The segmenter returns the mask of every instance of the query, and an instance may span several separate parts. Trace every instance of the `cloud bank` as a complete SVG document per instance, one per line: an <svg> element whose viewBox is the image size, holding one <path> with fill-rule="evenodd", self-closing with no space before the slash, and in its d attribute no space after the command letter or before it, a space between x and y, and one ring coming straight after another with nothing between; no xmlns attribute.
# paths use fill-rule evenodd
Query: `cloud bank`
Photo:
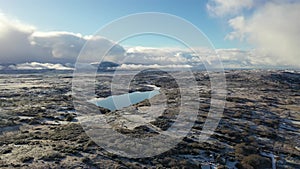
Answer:
<svg viewBox="0 0 300 169"><path fill-rule="evenodd" d="M207 4L207 9L211 15L216 16L221 16L232 15L240 13L244 8L248 9L252 8L254 4L253 0L209 0Z"/></svg>
<svg viewBox="0 0 300 169"><path fill-rule="evenodd" d="M185 64L187 65L163 65L153 64L149 65L139 64L123 64L121 65L116 69L121 70L136 70L151 69L151 68L154 69L170 69L174 70L178 69L182 70L183 69L188 69L194 67L190 65Z"/></svg>
<svg viewBox="0 0 300 169"><path fill-rule="evenodd" d="M192 52L188 49L168 48L155 48L137 47L132 48L128 48L126 52L126 58L123 62L128 64L121 64L122 69L138 69L142 68L142 66L146 67L159 68L188 68L195 67L204 66L204 64L213 64L219 60L222 62L225 68L252 68L275 67L281 64L279 63L274 63L273 57L267 55L263 55L258 51L254 49L252 50L230 49L218 49L216 50L200 48L193 48L197 53Z"/></svg>
<svg viewBox="0 0 300 169"><path fill-rule="evenodd" d="M211 0L207 6L208 12L216 16L222 17L230 15L233 17L228 20L228 24L232 31L225 38L229 40L236 40L245 41L255 47L255 54L261 57L256 62L266 61L264 64L281 65L288 65L298 67L300 67L300 51L298 45L300 42L300 22L299 18L300 14L300 2L294 0L280 1L276 0L264 1L258 1L248 0L244 1L234 0L223 1L219 0ZM242 12L245 7L254 11L250 14Z"/></svg>
<svg viewBox="0 0 300 169"><path fill-rule="evenodd" d="M257 10L254 14L248 17L240 16L234 18L228 21L233 30L227 37L229 39L236 39L245 40L258 48L261 55L267 55L274 56L274 62L287 64L296 65L300 66L300 51L298 46L300 43L300 22L299 18L300 14L300 2L295 3L290 3L286 4L278 3L267 3L262 7Z"/></svg>
<svg viewBox="0 0 300 169"><path fill-rule="evenodd" d="M177 48L160 48L140 47L131 47L126 50L126 56L124 62L131 63L156 64L158 63L163 65L172 64L181 64L189 62L189 60L193 57L191 53L192 52L187 49Z"/></svg>
<svg viewBox="0 0 300 169"><path fill-rule="evenodd" d="M109 40L102 37L98 37L84 36L70 32L52 31L54 32L41 32L37 31L35 27L21 23L19 21L10 19L4 15L0 13L0 59L1 63L13 63L36 62L64 63L74 63L80 51L84 44L88 41L96 47L98 50L104 49L114 43ZM109 55L122 55L125 50L121 46L117 45L110 51ZM87 58L86 57L87 61L91 58Z"/></svg>
<svg viewBox="0 0 300 169"><path fill-rule="evenodd" d="M39 31L33 26L22 23L16 20L10 19L6 16L0 13L0 62L2 65L0 69L4 69L8 68L17 70L22 69L46 69L69 70L73 68L79 53L84 44L89 40L91 56L95 56L99 50L103 50L112 45L115 45L105 58L105 61L111 61L120 64L119 68L124 70L146 68L189 68L201 65L203 60L213 64L218 58L213 50L202 48L195 49L199 55L192 52L188 49L176 48L154 48L135 46L137 47L123 47L103 37L86 36L76 33L60 31L44 32ZM254 8L255 4L254 1L246 0L247 3L241 3L235 0L222 1L218 0L211 0L208 9L212 12L219 16L230 15L237 15L227 22L232 29L226 38L230 40L237 39L244 40L258 47L254 50L245 51L237 49L219 49L216 51L220 58L226 68L254 68L260 66L274 66L286 64L300 65L299 60L299 50L296 48L299 43L299 31L300 23L297 19L300 14L300 7L299 3L287 4L271 3L267 3L257 9L252 15L246 16L235 14L246 8ZM86 63L78 64L78 66L85 67L92 67L95 58L85 58Z"/></svg>

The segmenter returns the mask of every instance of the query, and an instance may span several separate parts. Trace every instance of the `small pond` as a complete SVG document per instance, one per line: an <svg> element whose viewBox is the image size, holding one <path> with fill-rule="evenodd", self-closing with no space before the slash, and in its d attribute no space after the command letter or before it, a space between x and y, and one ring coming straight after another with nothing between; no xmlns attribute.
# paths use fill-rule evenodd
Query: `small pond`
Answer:
<svg viewBox="0 0 300 169"><path fill-rule="evenodd" d="M108 109L112 111L118 110L143 101L147 99L149 99L159 94L159 89L155 88L154 90L150 91L142 92L138 92L126 93L126 94L110 96L106 98L102 98L91 100L90 102L100 107L102 107Z"/></svg>

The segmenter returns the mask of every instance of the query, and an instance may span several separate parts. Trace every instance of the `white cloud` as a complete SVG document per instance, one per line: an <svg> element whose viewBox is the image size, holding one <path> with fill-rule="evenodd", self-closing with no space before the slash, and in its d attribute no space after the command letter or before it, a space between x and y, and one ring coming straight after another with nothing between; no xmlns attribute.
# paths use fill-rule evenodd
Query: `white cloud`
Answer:
<svg viewBox="0 0 300 169"><path fill-rule="evenodd" d="M225 68L251 68L267 66L273 66L280 65L280 63L275 63L270 55L264 55L256 50L252 50L248 51L237 49L218 49L215 51L211 49L202 48L198 48L194 49L197 53L193 53L189 49L167 48L153 48L137 47L127 49L127 54L129 58L125 59L125 63L132 63L130 64L122 64L119 68L126 69L139 69L148 68L147 65L149 65L149 68L176 68L192 68L189 66L203 66L203 61L210 64L213 66L220 60L223 64Z"/></svg>
<svg viewBox="0 0 300 169"><path fill-rule="evenodd" d="M47 69L64 70L73 70L73 68L65 66L61 64L42 63L34 62L30 62L32 63L25 63L13 65L10 65L9 68L13 70L42 70Z"/></svg>
<svg viewBox="0 0 300 169"><path fill-rule="evenodd" d="M244 51L236 49L225 50L221 49L217 51L225 67L254 67L258 65L279 65L284 63L300 65L299 52L297 44L300 44L300 35L299 31L300 23L297 18L300 16L300 7L299 3L289 4L268 3L257 9L252 16L239 16L229 20L229 24L233 31L227 35L227 39L236 39L245 40L257 46L258 50ZM21 23L19 21L8 19L5 15L0 15L0 63L18 63L10 68L19 69L43 69L47 68L54 69L66 69L71 68L64 63L74 63L83 45L88 41L90 42L89 49L87 54L86 63L78 64L78 66L85 67L91 67L88 63L98 61L93 58L100 50L105 49L115 43L102 37L86 36L76 33L59 31L45 32L38 31L32 26ZM121 64L120 69L160 68L189 68L202 62L201 58L206 59L211 63L218 59L212 50L201 48L196 49L200 57L193 53L188 49L172 48L162 48L132 47L125 49L121 45L116 45L105 59L107 61L113 61ZM216 15L234 14L245 8L251 8L254 2L246 0L244 5L240 1L232 0L225 1L217 0L210 1L220 5L210 7L211 12L215 11ZM62 63L60 64L47 64L49 63ZM0 67L1 70L6 67ZM19 64L26 62L25 64Z"/></svg>
<svg viewBox="0 0 300 169"><path fill-rule="evenodd" d="M176 48L159 48L139 47L134 47L127 49L126 56L126 57L123 62L124 63L131 63L152 64L159 64L163 65L174 64L183 64L189 62L189 60L193 57L190 50L186 49Z"/></svg>
<svg viewBox="0 0 300 169"><path fill-rule="evenodd" d="M190 65L184 64L186 65L173 65L175 64L169 65L163 65L155 64L151 65L135 64L123 64L118 67L118 70L135 70L150 69L150 68L157 69L185 69L192 68L192 66Z"/></svg>
<svg viewBox="0 0 300 169"><path fill-rule="evenodd" d="M243 10L244 8L248 9L252 8L254 4L254 0L209 0L207 4L207 9L210 14L214 16L220 16L233 15L237 14Z"/></svg>
<svg viewBox="0 0 300 169"><path fill-rule="evenodd" d="M218 49L216 51L225 68L257 68L267 66L267 67L280 65L282 64L278 62L274 62L274 60L272 56L268 55L264 55L255 49L247 51L238 49Z"/></svg>
<svg viewBox="0 0 300 169"><path fill-rule="evenodd" d="M52 57L59 59L65 62L74 62L78 55L81 49L86 42L89 41L89 48L88 53L89 51L88 57L84 58L85 62L90 62L95 61L96 58L92 58L101 50L105 50L115 43L102 37L96 37L98 36L93 37L83 36L81 34L77 34L69 32L34 32L31 37L31 43L35 46L37 46L50 49ZM121 46L117 45L110 51L109 56L120 56L124 55L125 50Z"/></svg>
<svg viewBox="0 0 300 169"><path fill-rule="evenodd" d="M23 24L17 21L12 19L8 19L5 15L1 14L0 15L0 52L1 50L0 59L1 63L5 63L5 61L9 61L14 62L15 60L19 60L22 61L27 60L24 58L29 56L27 55L32 55L32 57L35 57L33 52L32 52L30 43L29 42L28 38L32 33L34 31L34 27Z"/></svg>
<svg viewBox="0 0 300 169"><path fill-rule="evenodd" d="M218 49L215 51L211 49L201 48L197 48L193 49L198 53L193 53L189 49L171 48L159 48L137 47L127 48L126 59L120 61L121 66L118 68L126 70L138 69L151 68L190 68L194 66L202 66L206 63L212 64L212 67L218 63L218 61L222 61L224 68L257 68L267 66L267 67L272 66L282 65L282 62L276 62L271 55L264 54L259 51L254 49L250 50L230 49Z"/></svg>
<svg viewBox="0 0 300 169"><path fill-rule="evenodd" d="M248 33L248 28L245 22L245 18L243 16L239 16L234 18L228 21L229 25L233 30L234 28L234 31L229 33L225 38L231 40L237 39L241 40L241 41L245 39L245 35L247 31Z"/></svg>
<svg viewBox="0 0 300 169"><path fill-rule="evenodd" d="M282 3L275 3L269 2L264 5L256 10L253 15L247 17L239 16L228 21L233 30L230 34L226 35L228 39L236 39L245 40L250 43L257 47L257 53L261 56L267 56L264 58L269 58L268 56L274 57L270 60L267 59L266 61L270 61L276 64L287 64L296 66L300 66L300 51L298 46L300 43L300 22L299 18L300 14L300 2Z"/></svg>
<svg viewBox="0 0 300 169"><path fill-rule="evenodd" d="M1 13L0 14L0 31L2 36L5 32L9 32L13 30L18 30L22 32L32 33L36 28L34 26L22 23L18 20L13 18L8 18L5 14Z"/></svg>
<svg viewBox="0 0 300 169"><path fill-rule="evenodd" d="M88 52L98 52L105 49L109 46L114 43L102 37L84 36L83 35L70 32L53 31L51 32L39 32L32 26L24 24L16 20L13 20L2 14L0 14L0 63L12 63L37 62L67 63L68 62L74 63L80 51L84 44L88 41L92 44L93 48ZM109 55L120 55L124 54L125 50L121 46L117 45L110 51ZM86 58L87 61L91 60L95 60L95 58ZM94 54L89 56L95 56Z"/></svg>

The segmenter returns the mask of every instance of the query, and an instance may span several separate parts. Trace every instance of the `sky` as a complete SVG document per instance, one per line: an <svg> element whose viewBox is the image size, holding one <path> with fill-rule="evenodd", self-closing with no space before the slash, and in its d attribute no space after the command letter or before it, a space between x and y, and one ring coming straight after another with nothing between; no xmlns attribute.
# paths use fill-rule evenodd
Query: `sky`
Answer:
<svg viewBox="0 0 300 169"><path fill-rule="evenodd" d="M300 22L298 18L300 14L300 1L293 0L280 1L276 0L163 0L65 0L0 0L0 63L12 63L39 62L60 63L65 64L74 62L82 47L89 40L104 46L109 45L114 42L104 37L91 40L91 36L104 26L121 17L143 12L158 12L171 14L182 18L193 24L205 34L217 50L222 60L230 66L234 66L289 65L298 67L300 63L300 53L297 46L300 42ZM140 57L144 55L153 57L160 55L156 52L172 48L172 52L163 56L169 61L169 57L188 52L175 49L177 44L166 38L160 38L159 43L157 37L145 36L146 37L133 38L117 45L116 50L111 52L112 56L127 55L129 48L139 48L139 53L134 54L130 53L132 60L137 59L141 62ZM141 20L139 24L143 25L148 20ZM184 57L179 59L188 59Z"/></svg>
<svg viewBox="0 0 300 169"><path fill-rule="evenodd" d="M79 0L67 0L63 1L57 0L12 0L8 1L2 0L0 2L0 9L3 13L16 18L26 23L36 26L41 31L65 31L79 33L86 35L90 35L95 33L99 29L110 22L127 15L144 12L159 12L172 14L183 18L194 24L206 34L213 41L217 48L228 48L237 46L233 42L224 40L226 34L224 26L220 20L212 19L206 11L206 3L202 0L190 0L186 1L180 0L113 0L89 0L85 1Z"/></svg>

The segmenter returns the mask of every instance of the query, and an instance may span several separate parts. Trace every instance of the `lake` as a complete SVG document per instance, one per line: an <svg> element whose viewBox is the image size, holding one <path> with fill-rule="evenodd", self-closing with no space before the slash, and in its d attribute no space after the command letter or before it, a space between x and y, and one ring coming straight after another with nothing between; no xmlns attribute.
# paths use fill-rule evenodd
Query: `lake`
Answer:
<svg viewBox="0 0 300 169"><path fill-rule="evenodd" d="M104 98L94 99L90 101L92 103L100 107L102 107L108 109L112 111L118 110L143 101L147 99L149 99L159 94L159 88L153 88L155 89L151 91L141 92L137 91L137 92L128 93L120 95L108 96L110 97Z"/></svg>

